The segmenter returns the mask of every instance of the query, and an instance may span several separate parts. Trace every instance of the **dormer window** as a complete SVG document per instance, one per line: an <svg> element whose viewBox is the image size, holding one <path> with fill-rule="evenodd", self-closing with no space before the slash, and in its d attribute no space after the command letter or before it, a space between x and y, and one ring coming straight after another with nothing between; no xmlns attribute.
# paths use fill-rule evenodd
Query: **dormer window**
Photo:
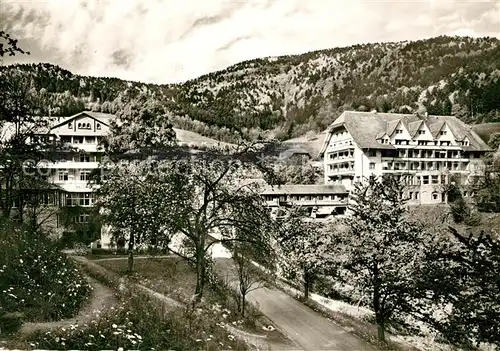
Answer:
<svg viewBox="0 0 500 351"><path fill-rule="evenodd" d="M78 129L91 129L91 127L90 123L78 123Z"/></svg>

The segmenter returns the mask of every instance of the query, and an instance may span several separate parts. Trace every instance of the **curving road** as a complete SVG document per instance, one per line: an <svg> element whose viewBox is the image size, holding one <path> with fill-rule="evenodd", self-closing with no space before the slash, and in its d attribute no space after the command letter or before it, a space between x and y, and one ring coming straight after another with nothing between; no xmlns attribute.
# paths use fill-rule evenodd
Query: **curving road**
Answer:
<svg viewBox="0 0 500 351"><path fill-rule="evenodd" d="M373 351L380 350L372 345L361 340L341 327L311 309L280 290L273 288L261 288L248 293L248 300L257 305L260 311L274 323L276 327L280 330L296 344L296 346L289 349L303 350L360 351ZM216 267L222 277L234 277L234 271L232 268L232 260L227 258L216 258Z"/></svg>

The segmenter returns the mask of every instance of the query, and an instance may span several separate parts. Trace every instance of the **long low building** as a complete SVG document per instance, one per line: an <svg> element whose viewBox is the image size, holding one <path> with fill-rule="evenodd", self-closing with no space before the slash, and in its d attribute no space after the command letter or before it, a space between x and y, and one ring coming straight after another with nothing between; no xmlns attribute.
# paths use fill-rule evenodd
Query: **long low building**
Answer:
<svg viewBox="0 0 500 351"><path fill-rule="evenodd" d="M267 205L271 208L273 215L277 216L280 207L299 206L305 209L310 217L317 218L327 218L331 216L340 215L344 214L347 209L348 197L348 193L345 187L341 185L321 184L319 185L292 185L268 186L263 190L262 195Z"/></svg>

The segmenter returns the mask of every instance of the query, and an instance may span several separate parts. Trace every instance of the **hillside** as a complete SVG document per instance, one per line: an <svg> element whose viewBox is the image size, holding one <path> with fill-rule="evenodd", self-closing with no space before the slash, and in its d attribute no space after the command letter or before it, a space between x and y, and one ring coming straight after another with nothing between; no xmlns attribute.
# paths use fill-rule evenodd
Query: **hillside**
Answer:
<svg viewBox="0 0 500 351"><path fill-rule="evenodd" d="M163 108L162 112L176 127L228 142L234 141L236 130L249 139L270 135L283 139L297 137L309 131L321 132L345 109L360 110L376 109L382 112L425 112L444 115L454 114L468 123L482 123L500 121L500 43L496 38L441 37L410 42L364 44L318 51L297 55L265 58L246 61L181 84L157 85L125 81L114 78L100 78L79 76L51 64L14 65L0 68L2 74L23 79L26 90L39 101L41 113L47 113L50 106L52 115L66 115L85 109L119 114L132 102L144 105L150 101L159 102Z"/></svg>

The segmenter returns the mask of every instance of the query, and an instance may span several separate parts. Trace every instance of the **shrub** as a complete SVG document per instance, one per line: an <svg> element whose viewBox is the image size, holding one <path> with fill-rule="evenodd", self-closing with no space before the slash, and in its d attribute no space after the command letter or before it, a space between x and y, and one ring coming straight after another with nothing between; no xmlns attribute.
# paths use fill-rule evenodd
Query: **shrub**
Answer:
<svg viewBox="0 0 500 351"><path fill-rule="evenodd" d="M112 349L156 349L195 350L199 349L210 350L228 349L239 350L245 350L246 346L239 342L218 323L214 323L214 314L222 313L215 308L179 309L165 313L159 309L154 302L141 293L135 292L128 298L124 299L119 307L110 311L88 325L80 326L76 325L53 332L35 334L30 338L31 346L44 349L85 349L89 350Z"/></svg>
<svg viewBox="0 0 500 351"><path fill-rule="evenodd" d="M18 312L23 314L30 320L56 320L73 316L88 297L91 291L91 286L66 256L58 251L54 243L41 233L28 229L30 228L16 226L9 222L1 222L0 227L0 316L5 314Z"/></svg>
<svg viewBox="0 0 500 351"><path fill-rule="evenodd" d="M17 331L20 327L24 318L24 314L18 312L16 313L6 313L0 316L0 334L6 332L8 333Z"/></svg>
<svg viewBox="0 0 500 351"><path fill-rule="evenodd" d="M76 255L83 256L88 255L90 252L90 248L86 245L83 243L75 243L73 247L74 248L74 252Z"/></svg>

